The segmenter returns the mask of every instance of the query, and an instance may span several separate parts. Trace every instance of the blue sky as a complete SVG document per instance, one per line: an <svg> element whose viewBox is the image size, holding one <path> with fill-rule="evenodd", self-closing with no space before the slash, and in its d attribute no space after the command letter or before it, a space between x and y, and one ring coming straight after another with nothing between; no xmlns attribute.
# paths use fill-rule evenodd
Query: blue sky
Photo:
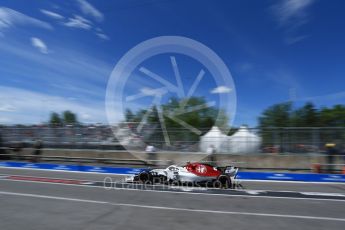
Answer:
<svg viewBox="0 0 345 230"><path fill-rule="evenodd" d="M151 38L168 35L188 37L204 44L218 54L231 71L237 94L237 111L235 119L235 125L247 124L254 127L257 123L257 118L264 109L271 105L292 99L297 107L307 101L312 101L319 107L345 103L345 33L344 29L345 15L345 2L341 0L286 0L268 1L188 0L119 0L115 1L97 0L35 1L1 0L0 8L0 123L35 123L46 121L50 112L70 109L77 112L80 120L86 122L106 122L104 99L108 80L112 70L118 61L126 52L139 43ZM217 95L212 92L213 82L205 80L197 91L197 95L202 95L210 99ZM188 82L188 76L194 76L200 69L194 65L190 68L181 65L181 76ZM147 86L142 85L138 92L147 92ZM167 72L162 63L157 72ZM128 89L127 94L133 93Z"/></svg>

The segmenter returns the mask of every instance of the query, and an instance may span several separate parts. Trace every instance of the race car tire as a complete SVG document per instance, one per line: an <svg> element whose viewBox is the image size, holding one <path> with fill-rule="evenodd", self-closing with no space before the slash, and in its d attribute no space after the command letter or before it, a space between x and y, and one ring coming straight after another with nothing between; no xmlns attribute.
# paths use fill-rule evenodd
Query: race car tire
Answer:
<svg viewBox="0 0 345 230"><path fill-rule="evenodd" d="M150 173L146 172L142 172L140 173L139 173L138 177L139 181L145 184L150 183L151 183L152 179L152 175Z"/></svg>
<svg viewBox="0 0 345 230"><path fill-rule="evenodd" d="M225 175L220 175L214 183L215 187L217 186L217 188L226 188L224 189L232 188L231 178L230 180L229 176Z"/></svg>
<svg viewBox="0 0 345 230"><path fill-rule="evenodd" d="M214 182L213 180L212 187L213 188L221 188L222 186L221 182L219 180L215 180Z"/></svg>

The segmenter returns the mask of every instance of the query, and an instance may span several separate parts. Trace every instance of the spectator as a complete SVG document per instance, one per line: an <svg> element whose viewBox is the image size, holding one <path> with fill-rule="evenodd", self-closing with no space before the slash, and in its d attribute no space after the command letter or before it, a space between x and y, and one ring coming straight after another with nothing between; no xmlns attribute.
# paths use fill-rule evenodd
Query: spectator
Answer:
<svg viewBox="0 0 345 230"><path fill-rule="evenodd" d="M39 159L41 154L42 145L42 141L41 140L37 140L34 146L35 149L33 153L34 156L32 161L35 162L37 162L41 159Z"/></svg>
<svg viewBox="0 0 345 230"><path fill-rule="evenodd" d="M1 132L0 135L0 160L5 160L6 158L6 156L4 156L6 153L6 151L5 151L2 139Z"/></svg>
<svg viewBox="0 0 345 230"><path fill-rule="evenodd" d="M334 159L337 153L335 146L337 146L333 143L328 143L326 144L327 154L327 159L328 171L329 173L333 173L334 169Z"/></svg>
<svg viewBox="0 0 345 230"><path fill-rule="evenodd" d="M23 148L24 148L24 143L22 142L15 142L17 143L13 143L11 146L11 150L12 148L13 153L15 153L17 159L19 159L19 160L23 158L20 156Z"/></svg>
<svg viewBox="0 0 345 230"><path fill-rule="evenodd" d="M345 144L343 144L342 147L341 153L343 164L343 172L345 172Z"/></svg>
<svg viewBox="0 0 345 230"><path fill-rule="evenodd" d="M156 150L154 146L152 145L147 145L145 149L145 151L148 155L148 160L152 162L150 163L153 164L156 159L156 155L155 152Z"/></svg>

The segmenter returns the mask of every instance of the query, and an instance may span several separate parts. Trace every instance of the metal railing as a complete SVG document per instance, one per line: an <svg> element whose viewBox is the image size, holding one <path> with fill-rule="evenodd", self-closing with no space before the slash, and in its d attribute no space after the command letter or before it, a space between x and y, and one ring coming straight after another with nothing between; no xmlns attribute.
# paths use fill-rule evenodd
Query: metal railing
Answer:
<svg viewBox="0 0 345 230"><path fill-rule="evenodd" d="M6 147L18 148L33 147L38 139L42 141L44 148L86 149L113 150L124 150L123 144L123 140L119 140L114 134L110 126L106 125L88 125L80 126L53 127L45 126L27 126L23 127L11 126L0 126L0 137L2 137L2 145ZM283 127L279 128L267 128L263 129L253 128L248 128L250 132L261 138L260 145L253 151L244 153L271 153L275 154L284 153L321 153L325 151L324 147L325 143L332 142L337 144L338 151L344 151L345 137L345 128L325 127ZM200 151L199 145L201 137L190 133L190 131L185 129L169 129L170 145L165 142L162 131L154 128L145 128L139 134L134 130L131 135L131 139L129 143L139 140L143 140L147 144L154 145L157 149L173 151L185 151L196 152ZM235 145L242 145L245 149L253 144L252 139L245 137L237 137ZM232 145L229 142L224 144L224 148L231 152ZM138 150L143 150L145 146L136 146L129 144L128 148L134 147ZM206 145L211 145L217 141L215 136L214 140L211 139ZM231 129L230 134L235 133L237 129ZM204 134L209 130L201 130Z"/></svg>

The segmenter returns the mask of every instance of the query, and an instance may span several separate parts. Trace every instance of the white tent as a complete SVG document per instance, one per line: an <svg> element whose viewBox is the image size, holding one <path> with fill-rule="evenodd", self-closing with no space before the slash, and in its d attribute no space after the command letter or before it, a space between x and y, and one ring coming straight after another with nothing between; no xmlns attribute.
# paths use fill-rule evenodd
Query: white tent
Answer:
<svg viewBox="0 0 345 230"><path fill-rule="evenodd" d="M220 153L243 154L254 153L258 152L259 148L261 144L261 137L249 131L249 129L245 126L241 126L238 131L231 136L226 136L228 135L223 134L219 128L214 126L211 130L202 137L200 141L200 151L206 153L208 148L212 145L216 153Z"/></svg>
<svg viewBox="0 0 345 230"><path fill-rule="evenodd" d="M221 132L221 131L218 127L214 126L213 126L211 130L203 136L201 137L200 144L200 151L206 153L208 148L209 148L212 146L215 150L216 153L221 152L222 145L227 141L228 136L227 136Z"/></svg>
<svg viewBox="0 0 345 230"><path fill-rule="evenodd" d="M239 130L231 136L228 137L228 146L229 152L236 154L245 153L253 153L258 152L259 148L261 144L261 137L249 131L247 127L245 126L241 126Z"/></svg>

